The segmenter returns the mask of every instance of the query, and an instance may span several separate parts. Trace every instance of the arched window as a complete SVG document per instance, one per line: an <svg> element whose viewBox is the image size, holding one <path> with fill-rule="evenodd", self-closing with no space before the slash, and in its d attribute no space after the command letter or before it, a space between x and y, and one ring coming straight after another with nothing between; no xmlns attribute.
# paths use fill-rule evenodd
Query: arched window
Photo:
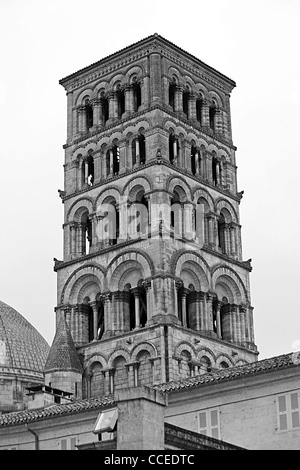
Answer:
<svg viewBox="0 0 300 470"><path fill-rule="evenodd" d="M169 104L172 108L174 112L175 110L175 99L176 83L173 82L169 84Z"/></svg>
<svg viewBox="0 0 300 470"><path fill-rule="evenodd" d="M207 356L202 356L200 360L200 374L204 374L208 372L211 372L211 362Z"/></svg>
<svg viewBox="0 0 300 470"><path fill-rule="evenodd" d="M141 87L140 83L136 82L132 84L133 94L133 104L134 112L137 112L139 108L141 105Z"/></svg>
<svg viewBox="0 0 300 470"><path fill-rule="evenodd" d="M104 126L109 118L109 103L107 98L104 93L103 91L101 94L100 103L101 101L102 114L102 118L103 124Z"/></svg>
<svg viewBox="0 0 300 470"><path fill-rule="evenodd" d="M92 186L94 181L94 160L91 154L85 161L85 181L88 185Z"/></svg>
<svg viewBox="0 0 300 470"><path fill-rule="evenodd" d="M216 107L216 103L213 101L209 109L209 123L210 127L214 132L215 130L215 125Z"/></svg>
<svg viewBox="0 0 300 470"><path fill-rule="evenodd" d="M139 141L140 160L140 162L141 164L145 164L146 160L146 151L145 140L145 136L141 134L138 139Z"/></svg>
<svg viewBox="0 0 300 470"><path fill-rule="evenodd" d="M100 362L96 362L92 364L91 371L90 393L90 397L93 397L100 396L104 395L104 376L102 372L103 368L102 364Z"/></svg>
<svg viewBox="0 0 300 470"><path fill-rule="evenodd" d="M93 109L89 102L87 100L86 103L85 107L86 115L86 119L87 129L91 129L89 128L93 127Z"/></svg>
<svg viewBox="0 0 300 470"><path fill-rule="evenodd" d="M113 154L113 174L115 175L119 173L119 168L120 154L119 147L116 145L115 144L112 148Z"/></svg>
<svg viewBox="0 0 300 470"><path fill-rule="evenodd" d="M188 89L187 89L183 91L183 112L187 115L185 116L189 117L188 112L188 108L189 96L190 94Z"/></svg>
<svg viewBox="0 0 300 470"><path fill-rule="evenodd" d="M226 252L225 239L225 219L223 214L221 213L219 218L218 221L218 244L223 254L224 253Z"/></svg>
<svg viewBox="0 0 300 470"><path fill-rule="evenodd" d="M125 367L126 362L125 358L123 356L119 356L114 360L113 365L113 366L115 370L113 382L114 384L114 390L128 387L128 379L127 370L126 365Z"/></svg>
<svg viewBox="0 0 300 470"><path fill-rule="evenodd" d="M220 363L220 368L224 368L222 369L227 368L229 367L229 364L227 362L223 361Z"/></svg>
<svg viewBox="0 0 300 470"><path fill-rule="evenodd" d="M129 305L130 319L130 330L137 328L142 328L146 326L147 320L147 300L146 291L142 284L143 280L140 280L137 287L131 289L131 285L129 284L126 285L125 288L130 289Z"/></svg>
<svg viewBox="0 0 300 470"><path fill-rule="evenodd" d="M196 118L198 122L202 125L202 115L203 101L202 97L201 97L196 100Z"/></svg>
<svg viewBox="0 0 300 470"><path fill-rule="evenodd" d="M198 157L197 148L193 145L192 144L191 151L191 170L193 175L195 175L197 172L197 166L196 157Z"/></svg>
<svg viewBox="0 0 300 470"><path fill-rule="evenodd" d="M140 134L139 136L132 141L132 164L133 166L137 164L145 164L146 160L146 155L145 138L143 134Z"/></svg>
<svg viewBox="0 0 300 470"><path fill-rule="evenodd" d="M218 175L219 169L218 167L219 163L216 157L214 156L213 155L212 164L212 175L213 183L216 187L218 184L218 179L219 181Z"/></svg>
<svg viewBox="0 0 300 470"><path fill-rule="evenodd" d="M180 218L181 212L180 198L177 192L178 191L174 191L173 196L171 200L170 222L170 229L177 233L181 233L181 216Z"/></svg>
<svg viewBox="0 0 300 470"><path fill-rule="evenodd" d="M125 111L125 94L123 90L119 87L116 92L117 100L118 117L120 120L122 116Z"/></svg>
<svg viewBox="0 0 300 470"><path fill-rule="evenodd" d="M175 136L174 134L170 134L169 139L169 160L171 164L177 163L177 158L179 151L179 144L178 140Z"/></svg>
<svg viewBox="0 0 300 470"><path fill-rule="evenodd" d="M97 333L97 338L99 341L102 337L105 331L105 327L104 308L104 304L102 299L100 299L100 301L98 303L98 314Z"/></svg>

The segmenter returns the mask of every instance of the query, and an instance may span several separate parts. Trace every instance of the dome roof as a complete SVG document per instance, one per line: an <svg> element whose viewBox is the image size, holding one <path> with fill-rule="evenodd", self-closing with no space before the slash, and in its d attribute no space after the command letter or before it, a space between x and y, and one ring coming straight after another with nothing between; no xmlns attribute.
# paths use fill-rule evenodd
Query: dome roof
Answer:
<svg viewBox="0 0 300 470"><path fill-rule="evenodd" d="M30 371L39 372L43 372L48 353L50 348L47 342L35 328L20 314L15 309L0 301L0 369L6 368Z"/></svg>

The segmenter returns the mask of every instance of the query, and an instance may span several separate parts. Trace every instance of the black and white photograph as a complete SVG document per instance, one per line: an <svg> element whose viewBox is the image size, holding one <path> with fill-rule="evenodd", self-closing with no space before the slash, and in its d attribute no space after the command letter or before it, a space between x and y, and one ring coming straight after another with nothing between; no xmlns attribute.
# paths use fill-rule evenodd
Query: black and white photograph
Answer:
<svg viewBox="0 0 300 470"><path fill-rule="evenodd" d="M300 285L299 138L300 120L300 4L298 0L214 0L107 2L96 0L0 0L1 73L0 78L0 211L0 450L100 450L100 464L139 467L146 465L200 465L204 450L260 451L271 450L300 450L300 310L297 295Z"/></svg>

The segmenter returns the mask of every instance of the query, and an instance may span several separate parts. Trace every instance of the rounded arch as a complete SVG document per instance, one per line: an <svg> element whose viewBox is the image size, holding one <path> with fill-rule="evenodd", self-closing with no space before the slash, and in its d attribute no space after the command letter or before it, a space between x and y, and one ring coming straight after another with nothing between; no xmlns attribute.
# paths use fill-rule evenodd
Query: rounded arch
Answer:
<svg viewBox="0 0 300 470"><path fill-rule="evenodd" d="M193 260L187 260L181 264L180 272L176 270L176 274L182 281L185 288L189 288L189 285L192 284L196 291L208 291L209 287L208 280L205 273L198 263Z"/></svg>
<svg viewBox="0 0 300 470"><path fill-rule="evenodd" d="M79 268L74 271L69 277L66 282L62 291L60 302L62 305L70 301L65 299L70 299L71 292L75 293L77 286L78 288L82 287L78 281L82 278L83 279L87 279L86 276L90 276L95 282L99 286L100 292L103 288L104 284L105 269L95 263L90 263Z"/></svg>
<svg viewBox="0 0 300 470"><path fill-rule="evenodd" d="M197 351L196 358L197 356L197 361L201 363L201 359L204 357L209 359L211 366L214 366L216 362L216 359L214 354L213 351L208 348L202 347Z"/></svg>
<svg viewBox="0 0 300 470"><path fill-rule="evenodd" d="M150 355L151 357L155 357L158 355L156 346L149 342L142 342L134 347L131 352L131 360L134 362L141 351L147 351Z"/></svg>
<svg viewBox="0 0 300 470"><path fill-rule="evenodd" d="M154 273L154 266L152 261L150 257L144 253L140 251L134 250L130 250L124 253L121 253L114 258L110 263L107 268L107 282L110 287L112 291L116 288L123 275L126 271L126 266L131 266L132 269L139 269L142 274L142 278L145 279L151 277Z"/></svg>
<svg viewBox="0 0 300 470"><path fill-rule="evenodd" d="M232 367L234 364L232 360L229 355L223 353L219 355L218 355L216 359L216 366L219 368L226 368L226 366L223 366L222 363L228 364L227 365L227 367Z"/></svg>
<svg viewBox="0 0 300 470"><path fill-rule="evenodd" d="M84 299L88 298L91 301L95 301L98 293L102 291L102 285L97 276L90 274L85 274L75 281L70 291L68 298L68 302L73 305L78 304L84 304Z"/></svg>
<svg viewBox="0 0 300 470"><path fill-rule="evenodd" d="M230 211L226 208L222 208L220 212L220 214L223 218L225 222L226 224L227 222L227 224L232 222L232 217Z"/></svg>
<svg viewBox="0 0 300 470"><path fill-rule="evenodd" d="M147 192L151 190L152 190L152 183L150 179L146 176L136 178L136 177L131 178L125 185L123 189L122 195L126 196L128 197L130 192L135 186L139 185L143 187L146 193Z"/></svg>
<svg viewBox="0 0 300 470"><path fill-rule="evenodd" d="M67 213L66 219L68 223L75 220L75 213L79 210L77 209L83 208L87 210L90 213L94 212L94 201L89 197L83 197L74 202L70 207Z"/></svg>
<svg viewBox="0 0 300 470"><path fill-rule="evenodd" d="M231 268L227 266L221 265L214 268L212 272L212 288L217 295L219 293L221 301L224 296L228 298L229 303L244 304L249 302L248 294L245 286L238 274ZM219 289L216 288L219 286ZM224 291L222 292L222 288Z"/></svg>
<svg viewBox="0 0 300 470"><path fill-rule="evenodd" d="M216 213L220 214L222 210L223 209L227 209L227 211L231 214L232 220L236 223L238 223L238 218L237 213L235 209L232 204L224 199L220 198L215 201L215 209Z"/></svg>
<svg viewBox="0 0 300 470"><path fill-rule="evenodd" d="M75 101L75 105L77 106L80 105L84 105L86 99L92 99L93 94L93 90L91 88L87 88L82 91L81 92L77 97Z"/></svg>
<svg viewBox="0 0 300 470"><path fill-rule="evenodd" d="M210 90L209 92L208 90L208 97L211 101L214 100L215 100L218 107L223 107L223 100L219 94L214 91Z"/></svg>
<svg viewBox="0 0 300 470"><path fill-rule="evenodd" d="M145 74L144 67L140 65L139 66L135 65L137 66L130 66L125 70L125 74L130 84L134 83L134 78L137 81L141 80Z"/></svg>
<svg viewBox="0 0 300 470"><path fill-rule="evenodd" d="M111 197L109 198L114 198L117 204L121 203L120 202L121 196L119 188L114 186L110 186L109 189L105 189L99 193L95 202L95 207L97 212L100 211L101 213L101 206L104 202L106 198Z"/></svg>
<svg viewBox="0 0 300 470"><path fill-rule="evenodd" d="M187 351L190 354L193 359L196 357L196 353L195 349L192 345L185 341L181 341L181 342L177 344L174 351L174 355L180 357L183 351Z"/></svg>
<svg viewBox="0 0 300 470"><path fill-rule="evenodd" d="M191 192L191 188L186 182L184 178L180 176L176 176L170 175L172 176L169 176L166 182L166 189L171 193L173 193L176 186L177 186L182 189L180 190L185 192L186 196L186 197L189 201L192 199Z"/></svg>
<svg viewBox="0 0 300 470"><path fill-rule="evenodd" d="M100 363L104 369L105 368L107 367L107 360L105 356L103 354L99 353L95 353L90 357L88 359L85 366L84 373L85 375L89 375L91 373L93 364L98 363Z"/></svg>
<svg viewBox="0 0 300 470"><path fill-rule="evenodd" d="M196 188L193 193L192 199L195 204L197 204L198 200L201 198L205 199L207 202L209 206L210 211L214 211L214 202L212 197L209 192L204 189L200 188Z"/></svg>
<svg viewBox="0 0 300 470"><path fill-rule="evenodd" d="M122 348L118 347L120 348L116 348L110 355L108 359L108 367L111 368L112 368L115 361L120 357L122 357L126 362L130 362L130 353L126 348Z"/></svg>
<svg viewBox="0 0 300 470"><path fill-rule="evenodd" d="M208 291L211 279L209 267L206 261L197 253L190 251L181 250L174 254L171 260L171 271L173 275L179 278L182 271L183 267L188 266L192 270L199 280L202 290Z"/></svg>

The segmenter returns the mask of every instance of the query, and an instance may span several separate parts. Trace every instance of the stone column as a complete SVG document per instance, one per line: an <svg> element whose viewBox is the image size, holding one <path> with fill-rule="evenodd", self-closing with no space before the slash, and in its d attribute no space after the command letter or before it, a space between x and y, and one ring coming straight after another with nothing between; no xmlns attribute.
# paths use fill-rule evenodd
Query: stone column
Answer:
<svg viewBox="0 0 300 470"><path fill-rule="evenodd" d="M113 176L114 172L113 171L113 150L111 149L109 150L110 160L110 176Z"/></svg>
<svg viewBox="0 0 300 470"><path fill-rule="evenodd" d="M98 99L94 100L93 99L91 103L93 110L93 127L95 127L101 124L101 119L100 117L102 113L101 105L101 101Z"/></svg>
<svg viewBox="0 0 300 470"><path fill-rule="evenodd" d="M111 382L110 377L111 373L111 369L107 369L109 368L105 369L101 369L103 370L101 371L104 376L104 394L106 395L110 395L108 394L112 393L111 386Z"/></svg>
<svg viewBox="0 0 300 470"><path fill-rule="evenodd" d="M214 297L213 296L211 293L207 293L206 296L207 317L207 323L208 331L212 332L214 331L213 326L213 301Z"/></svg>
<svg viewBox="0 0 300 470"><path fill-rule="evenodd" d="M104 313L104 319L105 331L103 337L110 337L112 332L112 314L111 310L112 296L112 292L108 292L103 295Z"/></svg>
<svg viewBox="0 0 300 470"><path fill-rule="evenodd" d="M114 121L118 118L117 107L117 99L116 94L115 92L111 92L107 95L109 107L109 121L110 123Z"/></svg>
<svg viewBox="0 0 300 470"><path fill-rule="evenodd" d="M188 119L195 120L196 120L196 99L195 94L191 92L189 95L188 102Z"/></svg>
<svg viewBox="0 0 300 470"><path fill-rule="evenodd" d="M238 318L238 306L234 304L232 304L231 307L232 322L233 336L233 341L236 343L240 343L240 330Z"/></svg>
<svg viewBox="0 0 300 470"><path fill-rule="evenodd" d="M202 104L201 113L201 117L202 127L205 128L209 128L209 104L207 100L203 100Z"/></svg>
<svg viewBox="0 0 300 470"><path fill-rule="evenodd" d="M133 113L134 107L133 99L134 99L133 93L133 89L131 85L126 85L124 90L125 98L125 111L126 115L129 115Z"/></svg>
<svg viewBox="0 0 300 470"><path fill-rule="evenodd" d="M147 280L142 282L142 284L146 292L146 299L147 317L147 325L152 318L152 315L153 311L151 307L151 280Z"/></svg>
<svg viewBox="0 0 300 470"><path fill-rule="evenodd" d="M235 229L234 225L231 224L229 228L230 234L230 252L233 257L236 253L235 233Z"/></svg>
<svg viewBox="0 0 300 470"><path fill-rule="evenodd" d="M175 112L182 112L183 110L183 89L182 87L177 85L175 91Z"/></svg>
<svg viewBox="0 0 300 470"><path fill-rule="evenodd" d="M76 238L77 224L76 222L72 222L69 226L70 230L70 251L71 259L73 259L75 257L76 253Z"/></svg>
<svg viewBox="0 0 300 470"><path fill-rule="evenodd" d="M247 311L245 307L240 305L239 308L240 327L241 332L241 336L240 340L242 344L246 342L247 341L246 334L246 311Z"/></svg>
<svg viewBox="0 0 300 470"><path fill-rule="evenodd" d="M140 303L138 287L132 290L135 300L135 328L140 328Z"/></svg>
<svg viewBox="0 0 300 470"><path fill-rule="evenodd" d="M79 133L83 134L84 133L87 131L86 112L85 106L79 106L78 109L78 129Z"/></svg>
<svg viewBox="0 0 300 470"><path fill-rule="evenodd" d="M189 290L187 289L183 289L182 294L182 326L186 328L187 326L187 321L186 308L187 296L189 292Z"/></svg>
<svg viewBox="0 0 300 470"><path fill-rule="evenodd" d="M185 202L184 205L184 225L183 223L184 229L184 237L190 240L194 238L193 223L193 204L190 202Z"/></svg>
<svg viewBox="0 0 300 470"><path fill-rule="evenodd" d="M222 304L219 302L217 302L216 305L216 318L217 330L217 334L218 338L222 338L221 321L220 312Z"/></svg>
<svg viewBox="0 0 300 470"><path fill-rule="evenodd" d="M93 312L93 339L94 341L97 340L98 319L98 309L97 302L93 301L94 302L89 302L89 304L92 308Z"/></svg>

